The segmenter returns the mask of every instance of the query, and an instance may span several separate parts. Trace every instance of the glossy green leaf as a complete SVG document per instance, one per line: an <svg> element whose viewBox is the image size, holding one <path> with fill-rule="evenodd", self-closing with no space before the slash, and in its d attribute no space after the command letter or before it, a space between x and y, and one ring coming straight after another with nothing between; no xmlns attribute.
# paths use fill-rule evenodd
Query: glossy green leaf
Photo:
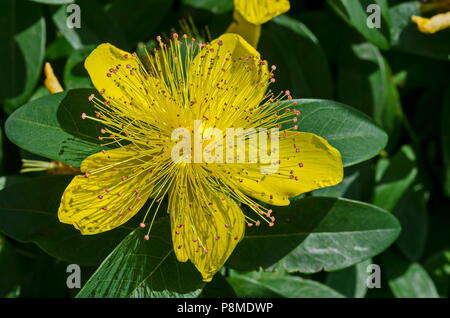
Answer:
<svg viewBox="0 0 450 318"><path fill-rule="evenodd" d="M410 263L400 255L394 251L389 251L389 253L385 253L382 258L384 271L387 275L389 287L395 296L399 298L434 298L439 297L437 293L435 285L426 271L419 263Z"/></svg>
<svg viewBox="0 0 450 318"><path fill-rule="evenodd" d="M33 242L50 255L69 262L86 265L98 265L129 231L123 227L101 234L83 237L73 226L60 223L57 217L57 212L62 194L70 180L71 176L53 176L51 177L33 178L31 180L11 185L0 191L0 232L20 242Z"/></svg>
<svg viewBox="0 0 450 318"><path fill-rule="evenodd" d="M416 158L411 146L405 144L401 149L392 159L381 159L377 166L377 184L373 201L374 204L387 210L392 211L402 196L413 183L417 176L418 171L416 165Z"/></svg>
<svg viewBox="0 0 450 318"><path fill-rule="evenodd" d="M443 185L444 192L448 198L450 195L450 125L448 124L448 120L450 117L450 85L446 86L446 91L442 108L441 117L441 145L443 156L444 167L443 176L444 176Z"/></svg>
<svg viewBox="0 0 450 318"><path fill-rule="evenodd" d="M342 199L319 197L311 197L291 202L291 206L283 207L276 207L273 214L276 218L276 223L274 227L251 228L246 231L246 235L229 259L227 266L238 270L249 271L260 267L285 270L292 272L314 273L322 270L329 271L339 270L358 263L380 253L393 243L400 233L400 226L397 220L389 213L377 207L360 202Z"/></svg>
<svg viewBox="0 0 450 318"><path fill-rule="evenodd" d="M385 132L380 128L368 117L362 113L346 105L332 101L326 100L300 99L297 100L299 106L295 108L301 111L297 124L299 127L299 131L304 131L316 134L326 139L332 145L340 151L343 160L344 166L350 166L367 160L375 156L385 147L388 138ZM293 123L284 126L286 127L295 125Z"/></svg>
<svg viewBox="0 0 450 318"><path fill-rule="evenodd" d="M29 0L27 1L31 1L44 4L56 5L69 4L74 2L76 0Z"/></svg>
<svg viewBox="0 0 450 318"><path fill-rule="evenodd" d="M0 102L3 101L5 112L10 113L15 109L25 102L32 93L36 84L40 77L45 53L46 29L45 21L40 5L35 3L24 0L1 0L0 5L0 67L2 74L0 78Z"/></svg>
<svg viewBox="0 0 450 318"><path fill-rule="evenodd" d="M389 28L390 22L389 9L387 0L362 0L358 1L350 0L328 0L328 2L332 8L336 10L341 17L348 23L354 27L362 36L375 45L384 50L389 49L389 33L383 31ZM380 28L372 28L368 26L367 22L372 13L367 13L368 5L375 4L379 6L381 15L380 20L381 23Z"/></svg>
<svg viewBox="0 0 450 318"><path fill-rule="evenodd" d="M216 14L223 14L229 12L233 9L233 1L227 0L182 0L182 3L196 8L210 11Z"/></svg>
<svg viewBox="0 0 450 318"><path fill-rule="evenodd" d="M449 60L450 52L449 30L445 30L434 34L424 34L418 31L417 27L418 26L411 21L411 16L416 15L421 16L419 4L419 1L408 1L410 2L401 3L395 6L390 9L391 23L391 42L394 49L404 52L447 61Z"/></svg>
<svg viewBox="0 0 450 318"><path fill-rule="evenodd" d="M157 34L153 34L154 29L159 25L173 5L174 0L156 0L134 1L131 6L129 0L116 0L108 7L107 12L114 20L124 33L128 42L134 45L137 41L145 40L152 35L153 40Z"/></svg>
<svg viewBox="0 0 450 318"><path fill-rule="evenodd" d="M371 200L373 196L374 186L374 174L371 163L372 162L369 161L353 166L344 169L344 178L342 182L334 186L324 188L313 191L312 196L341 197L353 200L364 201L366 202Z"/></svg>
<svg viewBox="0 0 450 318"><path fill-rule="evenodd" d="M437 289L439 293L440 297L448 297L450 289L450 250L448 247L447 249L435 254L431 257L425 262L425 267L428 272L433 280Z"/></svg>
<svg viewBox="0 0 450 318"><path fill-rule="evenodd" d="M429 196L428 192L424 190L423 185L419 184L415 184L405 193L399 201L394 210L394 214L399 220L402 227L402 231L396 243L399 249L412 261L417 261L421 258L424 251L427 239L428 230L428 217L427 204Z"/></svg>
<svg viewBox="0 0 450 318"><path fill-rule="evenodd" d="M87 71L84 66L84 62L87 57L92 51L96 47L92 46L86 46L86 47L73 51L68 58L64 70L64 87L66 90L80 88L92 88L93 86Z"/></svg>
<svg viewBox="0 0 450 318"><path fill-rule="evenodd" d="M373 118L375 122L381 126L388 134L390 138L389 142L391 148L395 145L398 140L402 123L403 116L398 92L393 82L390 68L386 60L382 55L377 47L371 44L366 42L354 44L350 39L347 39L342 46L339 54L338 73L338 86L339 100L364 112Z"/></svg>
<svg viewBox="0 0 450 318"><path fill-rule="evenodd" d="M277 65L276 80L275 87L281 89L289 89L293 97L302 98L318 98L331 99L333 95L333 85L327 60L318 40L312 32L301 22L286 15L283 15L264 25L260 41L258 48L262 55L272 64Z"/></svg>
<svg viewBox="0 0 450 318"><path fill-rule="evenodd" d="M126 298L131 297L148 298L197 297L201 292L204 285L200 274L191 263L179 263L175 256L170 235L170 226L167 217L155 222L149 242L144 240L147 229L137 229L128 235L105 260L76 297L103 297Z"/></svg>
<svg viewBox="0 0 450 318"><path fill-rule="evenodd" d="M368 265L372 264L372 260L370 259L356 265L339 271L328 273L326 280L326 285L334 289L347 297L354 298L363 298L367 291L367 283L368 275L367 271Z"/></svg>
<svg viewBox="0 0 450 318"><path fill-rule="evenodd" d="M343 296L329 287L313 280L275 273L265 272L253 272L255 273L242 274L234 273L228 280L236 292L239 297L266 298L342 298Z"/></svg>
<svg viewBox="0 0 450 318"><path fill-rule="evenodd" d="M235 292L224 276L219 272L214 277L212 281L205 285L202 292L201 297L204 298L236 298L237 296Z"/></svg>
<svg viewBox="0 0 450 318"><path fill-rule="evenodd" d="M92 114L92 105L88 100L88 96L97 91L86 89L79 89L47 96L30 102L19 109L8 118L5 127L8 138L20 147L32 153L79 167L84 158L101 150L97 137L101 128L97 123L91 120L82 120L81 115L84 112Z"/></svg>
<svg viewBox="0 0 450 318"><path fill-rule="evenodd" d="M67 21L68 17L72 23L72 15L78 11L68 10L68 6L62 6L53 12L52 19L58 29L71 45L75 49L79 49L87 45L97 45L102 43L109 42L123 49L128 49L128 45L122 28L118 24L96 1L86 0L77 0L76 3L79 7L80 11L80 28L68 28Z"/></svg>

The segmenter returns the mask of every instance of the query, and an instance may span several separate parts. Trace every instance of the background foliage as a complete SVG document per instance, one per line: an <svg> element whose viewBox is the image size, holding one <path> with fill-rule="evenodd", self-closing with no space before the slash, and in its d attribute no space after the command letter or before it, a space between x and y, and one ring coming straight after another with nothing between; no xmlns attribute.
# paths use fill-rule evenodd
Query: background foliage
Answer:
<svg viewBox="0 0 450 318"><path fill-rule="evenodd" d="M331 0L292 0L290 12L264 25L258 49L264 58L278 66L277 89L289 89L301 106L300 129L321 135L342 152L346 178L341 184L295 198L289 207L277 208L277 227L250 229L223 269L210 284L205 285L191 264L178 263L174 257L166 218L159 218L153 234L158 239L143 243L136 219L113 231L93 236L82 236L70 226L59 223L56 217L60 197L71 177L41 173L19 174L22 159L57 160L77 167L82 160L81 151L88 155L98 151L96 125L89 121L80 122L79 116L89 105L86 98L93 89L82 62L98 43L110 42L124 49L140 52L145 45L153 46L155 36L181 30L179 21L192 19L200 32L216 37L224 32L232 20L232 0L1 0L0 5L0 146L0 297L371 297L448 297L450 268L450 83L450 30L433 35L422 35L410 21L411 14L420 14L417 1L385 0L361 1ZM50 61L65 90L64 94L50 95L43 85L43 61ZM382 7L382 29L367 29L365 7L374 1ZM82 290L66 288L66 266L72 263L82 265ZM69 29L66 25L66 4L77 3L81 6L82 29ZM366 284L368 264L379 264L382 272L381 289L368 289Z"/></svg>

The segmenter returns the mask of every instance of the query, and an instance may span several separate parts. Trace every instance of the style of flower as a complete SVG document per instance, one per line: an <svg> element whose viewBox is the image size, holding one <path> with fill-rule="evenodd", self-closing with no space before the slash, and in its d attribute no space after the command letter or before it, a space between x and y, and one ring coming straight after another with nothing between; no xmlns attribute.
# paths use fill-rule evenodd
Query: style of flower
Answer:
<svg viewBox="0 0 450 318"><path fill-rule="evenodd" d="M175 34L165 43L158 37L158 47L141 59L110 44L101 44L86 59L85 66L100 96L92 95L88 97L94 108L92 114L83 113L80 117L101 123L100 139L104 150L85 159L81 166L82 175L76 176L64 192L58 213L61 222L68 223L87 235L108 231L127 222L142 209L143 218L140 227L148 229L144 239L151 239L151 229L164 198L168 197L168 213L170 218L173 246L177 259L182 262L189 260L196 266L205 281L209 281L223 265L244 235L245 226L275 225L275 213L266 204L278 206L289 205L289 198L320 188L335 185L343 179L343 169L340 153L321 137L314 134L299 131L299 107L288 91L276 94L267 88L275 79L275 66L269 67L256 50L238 34L226 34L207 44L188 37ZM187 128L194 135L195 129L205 131L209 128L217 128L223 131L230 127L281 129L278 149L279 159L267 166L277 165L277 173L267 174L262 172L267 165L259 161L251 163L228 162L196 163L172 160L172 151L178 141L172 138L173 131L181 127ZM195 128L193 123L200 119L203 125ZM204 140L204 149L211 144L212 140ZM249 206L245 215L240 205Z"/></svg>

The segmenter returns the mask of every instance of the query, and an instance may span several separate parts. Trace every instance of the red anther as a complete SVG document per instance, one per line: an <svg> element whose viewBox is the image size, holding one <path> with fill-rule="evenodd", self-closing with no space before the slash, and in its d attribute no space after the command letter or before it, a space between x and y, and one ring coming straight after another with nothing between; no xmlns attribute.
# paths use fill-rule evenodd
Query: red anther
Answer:
<svg viewBox="0 0 450 318"><path fill-rule="evenodd" d="M108 207L104 206L103 205L102 210L107 210L107 208Z"/></svg>
<svg viewBox="0 0 450 318"><path fill-rule="evenodd" d="M150 239L149 235L145 235L144 238L144 240L148 240L147 241Z"/></svg>
<svg viewBox="0 0 450 318"><path fill-rule="evenodd" d="M270 225L268 226L273 227L274 225L274 223L272 222L268 224Z"/></svg>
<svg viewBox="0 0 450 318"><path fill-rule="evenodd" d="M139 226L141 228L145 228L145 223L140 223Z"/></svg>
<svg viewBox="0 0 450 318"><path fill-rule="evenodd" d="M302 163L303 162L299 163L299 167L301 168L305 165Z"/></svg>
<svg viewBox="0 0 450 318"><path fill-rule="evenodd" d="M229 224L225 224L225 227L228 228L231 226Z"/></svg>
<svg viewBox="0 0 450 318"><path fill-rule="evenodd" d="M86 119L87 116L86 113L83 113L82 112L81 117L83 120Z"/></svg>
<svg viewBox="0 0 450 318"><path fill-rule="evenodd" d="M298 120L298 118L296 117L295 118L294 116L293 121L295 124Z"/></svg>
<svg viewBox="0 0 450 318"><path fill-rule="evenodd" d="M91 101L95 98L95 94L91 94L90 96L89 94L88 100Z"/></svg>
<svg viewBox="0 0 450 318"><path fill-rule="evenodd" d="M248 223L247 225L249 228L253 226L253 223Z"/></svg>
<svg viewBox="0 0 450 318"><path fill-rule="evenodd" d="M259 220L255 222L255 224L258 228L260 225L260 221Z"/></svg>
<svg viewBox="0 0 450 318"><path fill-rule="evenodd" d="M103 199L103 195L99 195L98 198L99 199Z"/></svg>
<svg viewBox="0 0 450 318"><path fill-rule="evenodd" d="M277 68L275 65L272 65L271 68L274 72Z"/></svg>

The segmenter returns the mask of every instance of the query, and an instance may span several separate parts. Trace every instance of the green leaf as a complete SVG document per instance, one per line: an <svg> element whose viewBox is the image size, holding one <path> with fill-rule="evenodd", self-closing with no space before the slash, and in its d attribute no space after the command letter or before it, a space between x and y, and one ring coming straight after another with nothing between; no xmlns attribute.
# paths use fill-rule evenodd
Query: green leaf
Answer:
<svg viewBox="0 0 450 318"><path fill-rule="evenodd" d="M88 96L97 91L88 89L77 89L47 96L33 101L16 110L8 119L5 125L6 132L9 139L20 147L32 153L78 167L86 157L101 150L97 137L101 128L97 123L91 120L82 120L81 116L82 112L92 113L92 105L88 100Z"/></svg>
<svg viewBox="0 0 450 318"><path fill-rule="evenodd" d="M0 271L2 275L0 275L0 298L8 297L8 296L12 297L16 294L18 294L17 290L21 291L20 290L20 283L22 280L21 274L20 261L14 248L13 244L0 234ZM5 275L2 273L8 273Z"/></svg>
<svg viewBox="0 0 450 318"><path fill-rule="evenodd" d="M427 204L429 196L428 192L424 190L423 185L419 184L416 184L405 193L400 200L394 210L394 214L398 219L402 227L402 231L396 243L398 247L408 259L415 261L419 260L424 252L427 239L428 229L428 217Z"/></svg>
<svg viewBox="0 0 450 318"><path fill-rule="evenodd" d="M33 242L50 255L68 262L85 265L98 265L114 247L129 231L122 227L105 233L89 236L82 236L73 226L60 223L57 217L57 212L62 194L72 177L66 176L54 176L50 177L34 178L31 180L11 185L0 191L0 232L20 242Z"/></svg>
<svg viewBox="0 0 450 318"><path fill-rule="evenodd" d="M80 88L92 88L93 86L91 81L89 75L84 67L84 62L87 57L95 48L94 46L86 46L86 47L73 51L68 58L64 70L64 86L66 90Z"/></svg>
<svg viewBox="0 0 450 318"><path fill-rule="evenodd" d="M97 45L101 43L109 42L123 49L128 49L128 45L125 39L124 33L118 24L96 1L88 0L77 0L76 3L80 7L81 15L80 21L81 25L80 28L69 28L66 23L68 18L72 19L71 15L75 13L71 11L67 12L67 6L62 6L53 12L52 19L58 29L71 45L76 50L88 45Z"/></svg>
<svg viewBox="0 0 450 318"><path fill-rule="evenodd" d="M350 166L367 160L375 156L385 147L388 138L385 132L380 128L368 117L362 113L348 106L337 102L326 100L300 99L297 100L299 106L295 107L302 112L296 124L299 126L299 131L304 131L316 134L326 139L332 145L340 151L343 160L344 166ZM294 123L285 125L285 127L292 127Z"/></svg>
<svg viewBox="0 0 450 318"><path fill-rule="evenodd" d="M224 276L219 272L214 276L213 280L204 286L201 296L203 298L236 298L237 296L232 287L228 282Z"/></svg>
<svg viewBox="0 0 450 318"><path fill-rule="evenodd" d="M410 145L404 145L397 154L390 159L382 158L377 165L377 184L373 201L374 204L387 210L392 211L400 199L416 179L418 172L416 165L416 157Z"/></svg>
<svg viewBox="0 0 450 318"><path fill-rule="evenodd" d="M384 266L383 267L388 279L389 286L394 295L399 298L435 298L439 297L434 284L430 277L423 267L418 263L410 263L397 253L393 251L383 254L382 258Z"/></svg>
<svg viewBox="0 0 450 318"><path fill-rule="evenodd" d="M364 201L369 201L373 198L374 184L374 175L371 162L367 160L366 162L353 166L344 169L344 178L342 182L334 186L319 189L312 192L312 196L342 197L353 200Z"/></svg>
<svg viewBox="0 0 450 318"><path fill-rule="evenodd" d="M445 30L434 34L424 34L418 31L416 23L415 25L411 20L411 16L416 15L421 16L419 4L419 1L409 1L392 7L389 12L391 17L391 43L393 48L400 51L408 53L447 61L449 60L450 52L449 30Z"/></svg>
<svg viewBox="0 0 450 318"><path fill-rule="evenodd" d="M235 273L227 279L236 292L239 297L264 298L342 298L343 296L331 288L316 281L277 273L263 272L253 272L255 273L241 274Z"/></svg>
<svg viewBox="0 0 450 318"><path fill-rule="evenodd" d="M347 39L341 47L338 64L338 84L339 100L346 104L353 106L370 116L387 132L390 138L390 147L394 147L399 137L403 115L399 95L396 87L393 82L391 71L389 65L376 46L366 42L354 44L351 39Z"/></svg>
<svg viewBox="0 0 450 318"><path fill-rule="evenodd" d="M445 193L447 197L450 197L450 125L448 124L448 120L450 117L450 85L446 86L446 91L442 108L441 117L441 147L443 155L444 169L444 184L443 188Z"/></svg>
<svg viewBox="0 0 450 318"><path fill-rule="evenodd" d="M350 0L326 0L329 4L345 21L351 25L366 39L381 49L386 50L390 48L389 39L389 34L385 34L384 30L388 29L391 22L390 20L389 11L387 0L362 0L358 1ZM376 4L380 6L381 22L381 28L372 28L368 27L367 22L370 14L366 12L367 9L370 4Z"/></svg>
<svg viewBox="0 0 450 318"><path fill-rule="evenodd" d="M268 61L278 67L279 73L276 77L276 87L280 89L289 89L294 97L303 98L318 98L331 99L333 95L333 84L331 79L331 75L327 60L318 40L312 32L302 23L285 15L283 15L264 25L261 38L259 45L259 50Z"/></svg>
<svg viewBox="0 0 450 318"><path fill-rule="evenodd" d="M156 36L156 34L152 34L156 27L159 25L173 5L173 0L156 0L134 1L131 6L129 0L116 0L108 7L107 12L123 31L129 43L135 43L152 35Z"/></svg>
<svg viewBox="0 0 450 318"><path fill-rule="evenodd" d="M25 102L32 93L36 84L40 77L45 53L46 29L45 21L40 5L24 0L2 0L0 3L0 28L1 32L0 41L0 67L2 74L0 78L0 101L4 103L3 107L6 113L11 113L15 109Z"/></svg>
<svg viewBox="0 0 450 318"><path fill-rule="evenodd" d="M204 285L200 274L191 263L179 263L174 254L170 233L170 225L166 217L155 222L149 242L143 239L148 229L136 229L123 240L105 260L76 297L82 298L89 297L115 297L126 298L130 297L147 298L197 297L201 292Z"/></svg>
<svg viewBox="0 0 450 318"><path fill-rule="evenodd" d="M395 217L380 208L360 202L343 199L315 197L310 197L292 202L290 206L273 208L276 222L274 227L251 228L246 231L246 235L229 259L227 265L232 268L244 271L256 270L260 267L285 270L292 272L314 273L322 270L329 271L339 270L358 263L380 253L393 243L400 233L400 226Z"/></svg>
<svg viewBox="0 0 450 318"><path fill-rule="evenodd" d="M425 262L425 267L433 280L438 291L441 297L449 297L450 281L450 250L448 247L447 249L435 254L431 257Z"/></svg>
<svg viewBox="0 0 450 318"><path fill-rule="evenodd" d="M212 13L219 14L223 14L229 12L233 9L233 1L227 0L182 0L182 3L196 8L211 11Z"/></svg>
<svg viewBox="0 0 450 318"><path fill-rule="evenodd" d="M369 259L356 265L339 271L328 273L326 280L326 285L334 289L347 297L352 298L363 298L367 291L367 280L368 276L367 269L368 265L372 264L372 260Z"/></svg>
<svg viewBox="0 0 450 318"><path fill-rule="evenodd" d="M31 1L44 4L54 5L69 4L74 2L76 0L29 0L27 1Z"/></svg>

